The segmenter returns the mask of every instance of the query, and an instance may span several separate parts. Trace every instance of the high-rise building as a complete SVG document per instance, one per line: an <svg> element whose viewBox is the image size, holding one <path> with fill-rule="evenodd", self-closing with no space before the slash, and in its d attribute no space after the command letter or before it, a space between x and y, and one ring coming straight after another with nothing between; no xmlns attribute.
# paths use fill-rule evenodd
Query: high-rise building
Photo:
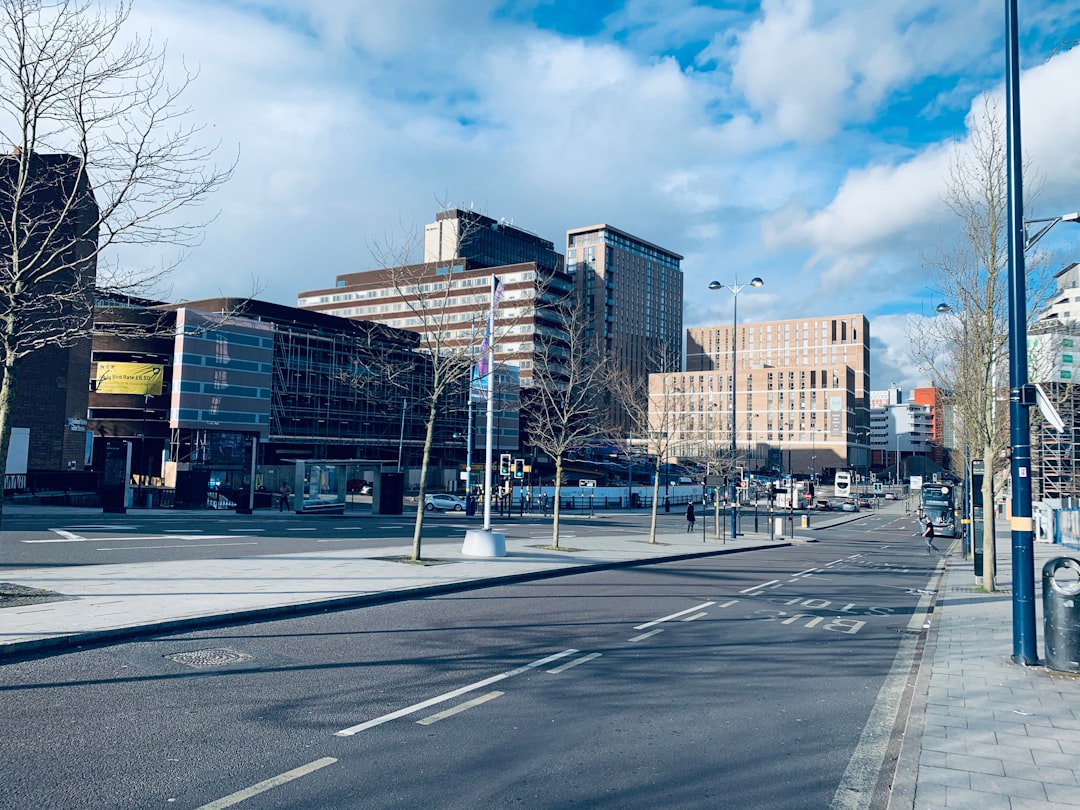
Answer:
<svg viewBox="0 0 1080 810"><path fill-rule="evenodd" d="M671 455L701 459L731 447L733 424L739 463L749 471L774 471L801 476L829 476L832 470L844 468L866 469L870 465L869 376L870 322L861 314L687 329L686 372L650 375L651 408L673 409Z"/></svg>
<svg viewBox="0 0 1080 810"><path fill-rule="evenodd" d="M682 256L610 225L602 224L567 231L567 271L573 277L581 306L591 326L590 335L604 352L632 376L681 369L683 287Z"/></svg>

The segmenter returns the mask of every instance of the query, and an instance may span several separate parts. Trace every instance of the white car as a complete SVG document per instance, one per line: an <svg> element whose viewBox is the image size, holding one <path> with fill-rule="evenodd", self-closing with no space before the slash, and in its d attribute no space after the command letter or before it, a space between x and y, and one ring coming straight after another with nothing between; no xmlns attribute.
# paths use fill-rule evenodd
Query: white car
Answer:
<svg viewBox="0 0 1080 810"><path fill-rule="evenodd" d="M858 512L859 508L858 504L854 501L846 501L841 504L841 510L845 512Z"/></svg>
<svg viewBox="0 0 1080 810"><path fill-rule="evenodd" d="M436 510L461 512L466 510L466 504L464 499L450 494L431 494L425 496L425 508L428 512Z"/></svg>
<svg viewBox="0 0 1080 810"><path fill-rule="evenodd" d="M889 500L896 500L898 499L896 494L892 492L886 492L884 495L884 499Z"/></svg>

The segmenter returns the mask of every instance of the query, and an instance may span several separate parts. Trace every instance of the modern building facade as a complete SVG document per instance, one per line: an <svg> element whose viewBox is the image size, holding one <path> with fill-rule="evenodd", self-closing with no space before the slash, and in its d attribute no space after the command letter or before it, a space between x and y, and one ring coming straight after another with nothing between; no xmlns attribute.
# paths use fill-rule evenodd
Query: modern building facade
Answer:
<svg viewBox="0 0 1080 810"><path fill-rule="evenodd" d="M828 478L836 468L866 468L870 462L869 377L869 322L862 314L687 329L686 372L649 376L650 411L669 408L675 413L668 426L672 456L700 459L732 446L732 414L739 465L752 472L779 472L805 477ZM653 426L665 423L659 412L651 418Z"/></svg>
<svg viewBox="0 0 1080 810"><path fill-rule="evenodd" d="M400 458L403 466L417 468L425 437L426 411L415 406L430 388L432 370L415 333L254 300L210 299L174 305L145 302L101 302L95 311L99 329L94 341L88 428L96 438L117 437L132 441L132 467L137 483L171 485L177 471L201 471L223 489L237 489L251 460L248 450L255 442L259 467L273 467L310 459L353 461L358 468L396 469ZM467 386L463 383L445 396L433 444L433 462L446 471L444 485L456 480L467 428Z"/></svg>
<svg viewBox="0 0 1080 810"><path fill-rule="evenodd" d="M886 391L871 392L870 426L871 470L876 471L881 478L894 482L905 480L908 474L906 468L911 458L932 458L934 454L933 438L935 424L940 423L933 408L928 405L903 401L899 388L893 388ZM920 465L915 474L922 474L924 468Z"/></svg>
<svg viewBox="0 0 1080 810"><path fill-rule="evenodd" d="M610 225L601 224L567 230L567 272L573 278L578 303L589 325L589 337L630 379L644 382L649 374L681 370L683 290L682 256Z"/></svg>
<svg viewBox="0 0 1080 810"><path fill-rule="evenodd" d="M524 263L534 263L549 273L562 269L563 257L555 250L553 242L516 226L504 219L496 220L473 211L452 208L438 211L435 222L426 224L424 234L424 263L447 263L459 259L470 259L474 267L487 267L491 268Z"/></svg>

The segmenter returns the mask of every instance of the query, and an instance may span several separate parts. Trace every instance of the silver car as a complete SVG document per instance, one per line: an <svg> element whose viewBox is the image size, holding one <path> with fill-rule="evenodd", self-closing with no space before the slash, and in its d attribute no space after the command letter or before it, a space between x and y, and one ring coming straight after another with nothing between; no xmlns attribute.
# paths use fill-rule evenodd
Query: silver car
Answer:
<svg viewBox="0 0 1080 810"><path fill-rule="evenodd" d="M431 494L425 496L425 509L428 511L453 511L458 512L465 511L466 507L465 499L449 494Z"/></svg>

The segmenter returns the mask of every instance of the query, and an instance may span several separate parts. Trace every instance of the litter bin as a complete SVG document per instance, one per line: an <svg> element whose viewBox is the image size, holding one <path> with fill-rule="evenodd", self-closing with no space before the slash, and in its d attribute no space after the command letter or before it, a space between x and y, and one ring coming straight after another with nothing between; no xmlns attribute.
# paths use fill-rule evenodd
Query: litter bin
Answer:
<svg viewBox="0 0 1080 810"><path fill-rule="evenodd" d="M466 503L465 512L466 516L474 516L476 512L476 500L474 496L468 495L466 498Z"/></svg>
<svg viewBox="0 0 1080 810"><path fill-rule="evenodd" d="M1067 557L1059 557L1050 560L1043 566L1043 591L1045 658L1048 667L1055 670L1080 674L1080 560Z"/></svg>
<svg viewBox="0 0 1080 810"><path fill-rule="evenodd" d="M785 518L781 517L775 517L775 533L781 536L786 533L786 522Z"/></svg>
<svg viewBox="0 0 1080 810"><path fill-rule="evenodd" d="M974 575L977 577L983 577L984 553L981 543L973 549L973 563ZM997 559L995 554L993 570L995 577L997 576Z"/></svg>

